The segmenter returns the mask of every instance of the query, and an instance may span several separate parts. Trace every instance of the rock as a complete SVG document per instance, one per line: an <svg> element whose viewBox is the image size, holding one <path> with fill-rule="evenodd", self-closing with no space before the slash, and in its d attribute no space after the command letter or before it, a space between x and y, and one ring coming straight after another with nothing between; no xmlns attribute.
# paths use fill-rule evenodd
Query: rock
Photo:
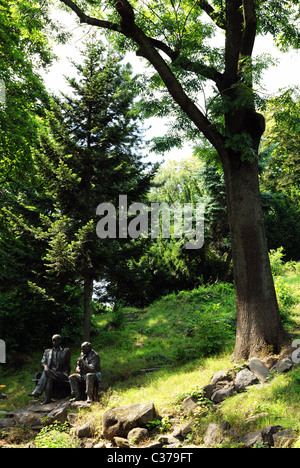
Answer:
<svg viewBox="0 0 300 468"><path fill-rule="evenodd" d="M181 407L181 409L184 415L188 415L188 414L193 412L197 407L198 409L198 398L196 397L186 397L183 401Z"/></svg>
<svg viewBox="0 0 300 468"><path fill-rule="evenodd" d="M92 440L87 440L82 443L83 444L82 448L88 449L93 448L94 441Z"/></svg>
<svg viewBox="0 0 300 468"><path fill-rule="evenodd" d="M127 437L128 433L134 428L139 427L144 428L149 422L154 420L156 416L155 408L153 403L147 403L143 404L137 404L113 408L110 409L103 414L102 421L103 434L104 438L111 440L115 437Z"/></svg>
<svg viewBox="0 0 300 468"><path fill-rule="evenodd" d="M283 373L288 371L293 367L293 363L289 358L285 358L285 359L278 361L277 363L272 369L279 373Z"/></svg>
<svg viewBox="0 0 300 468"><path fill-rule="evenodd" d="M223 421L219 424L214 423L210 423L204 437L204 444L208 447L217 446L215 445L221 444L224 440L226 436L226 433L230 427L229 423L227 421Z"/></svg>
<svg viewBox="0 0 300 468"><path fill-rule="evenodd" d="M130 445L128 440L124 438L120 437L114 437L113 442L114 440L114 442L118 448L130 448Z"/></svg>
<svg viewBox="0 0 300 468"><path fill-rule="evenodd" d="M212 384L205 386L203 389L203 394L205 398L210 399L211 399L212 395L216 389L216 384Z"/></svg>
<svg viewBox="0 0 300 468"><path fill-rule="evenodd" d="M243 369L243 370L239 372L236 376L235 381L235 385L236 391L240 393L241 392L245 391L246 388L256 383L257 383L258 380L255 374L248 369Z"/></svg>
<svg viewBox="0 0 300 468"><path fill-rule="evenodd" d="M144 428L134 428L128 433L127 437L131 444L136 445L134 444L138 444L144 440L148 437L148 430Z"/></svg>
<svg viewBox="0 0 300 468"><path fill-rule="evenodd" d="M101 442L97 444L92 447L96 449L106 448L106 446L104 442Z"/></svg>
<svg viewBox="0 0 300 468"><path fill-rule="evenodd" d="M290 447L297 438L291 429L282 430L282 426L269 426L260 431L254 433L248 434L239 441L244 445L245 448L250 448L257 444L263 444L267 447Z"/></svg>
<svg viewBox="0 0 300 468"><path fill-rule="evenodd" d="M191 433L194 425L194 420L191 420L187 423L182 425L175 429L171 435L176 438L182 441L186 438L189 433Z"/></svg>
<svg viewBox="0 0 300 468"><path fill-rule="evenodd" d="M278 432L273 435L274 446L276 447L287 448L291 447L296 440L297 438L296 434L290 429L286 429Z"/></svg>
<svg viewBox="0 0 300 468"><path fill-rule="evenodd" d="M180 443L180 441L176 438L171 435L161 435L158 439L158 443L160 443L162 445L173 445L178 446Z"/></svg>
<svg viewBox="0 0 300 468"><path fill-rule="evenodd" d="M146 448L153 449L162 448L162 443L161 443L157 441L155 441L144 447L144 448L148 449Z"/></svg>
<svg viewBox="0 0 300 468"><path fill-rule="evenodd" d="M73 409L79 410L82 409L90 409L91 407L91 402L89 401L75 401L71 402L70 408Z"/></svg>
<svg viewBox="0 0 300 468"><path fill-rule="evenodd" d="M56 409L55 409L49 413L47 417L50 423L51 424L56 421L62 423L62 424L66 422L68 415L68 409L64 407L60 407Z"/></svg>
<svg viewBox="0 0 300 468"><path fill-rule="evenodd" d="M94 433L93 429L90 423L88 422L78 428L76 432L78 438L84 438L93 437Z"/></svg>
<svg viewBox="0 0 300 468"><path fill-rule="evenodd" d="M27 411L35 413L41 413L44 415L54 410L57 406L55 406L51 403L43 405L42 406L41 401L37 400L38 401L31 401L31 403L29 407L28 406Z"/></svg>
<svg viewBox="0 0 300 468"><path fill-rule="evenodd" d="M215 385L223 382L225 384L233 380L232 379L228 374L228 371L224 370L220 370L214 375L210 383L211 385Z"/></svg>
<svg viewBox="0 0 300 468"><path fill-rule="evenodd" d="M4 430L12 427L15 426L15 420L11 418L0 418L0 430Z"/></svg>
<svg viewBox="0 0 300 468"><path fill-rule="evenodd" d="M69 413L67 416L67 421L69 422L70 426L74 426L76 422L78 415L75 413Z"/></svg>
<svg viewBox="0 0 300 468"><path fill-rule="evenodd" d="M249 360L249 367L251 371L252 372L253 372L260 381L264 383L267 382L270 372L268 368L263 364L261 360L255 357Z"/></svg>
<svg viewBox="0 0 300 468"><path fill-rule="evenodd" d="M220 403L226 399L234 395L235 391L235 388L233 384L229 385L228 385L223 388L215 390L213 394L212 393L211 401L216 404Z"/></svg>
<svg viewBox="0 0 300 468"><path fill-rule="evenodd" d="M282 430L282 427L280 426L268 426L262 430L262 435L263 443L268 444L270 448L274 446L274 440L273 435Z"/></svg>
<svg viewBox="0 0 300 468"><path fill-rule="evenodd" d="M42 421L42 414L24 410L15 413L14 417L16 425L18 426L22 426L34 428L42 428L44 425Z"/></svg>
<svg viewBox="0 0 300 468"><path fill-rule="evenodd" d="M256 444L262 444L263 442L262 434L261 431L258 431L253 433L245 435L240 441L241 444L246 448L250 448L254 446Z"/></svg>
<svg viewBox="0 0 300 468"><path fill-rule="evenodd" d="M30 442L26 444L21 448L30 449L35 449L37 448L35 444L33 443L35 442Z"/></svg>

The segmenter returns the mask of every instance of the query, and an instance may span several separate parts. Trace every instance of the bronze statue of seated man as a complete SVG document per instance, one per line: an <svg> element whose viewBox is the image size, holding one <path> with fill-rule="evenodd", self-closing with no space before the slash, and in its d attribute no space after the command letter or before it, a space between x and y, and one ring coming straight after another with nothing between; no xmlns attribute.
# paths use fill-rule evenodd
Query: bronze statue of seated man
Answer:
<svg viewBox="0 0 300 468"><path fill-rule="evenodd" d="M84 342L81 346L81 354L77 362L75 374L70 375L69 380L71 389L71 393L75 401L81 400L80 384L85 383L85 392L87 396L87 401L92 401L92 398L94 389L94 385L97 381L101 382L102 380L100 364L100 358L98 354L92 349L92 345L88 342Z"/></svg>
<svg viewBox="0 0 300 468"><path fill-rule="evenodd" d="M40 397L45 391L45 398L43 403L46 404L50 402L52 397L53 382L68 382L71 369L70 358L70 349L61 347L62 340L60 335L54 335L52 338L53 349L45 349L42 361L43 372L34 391L30 394L28 396L36 398Z"/></svg>

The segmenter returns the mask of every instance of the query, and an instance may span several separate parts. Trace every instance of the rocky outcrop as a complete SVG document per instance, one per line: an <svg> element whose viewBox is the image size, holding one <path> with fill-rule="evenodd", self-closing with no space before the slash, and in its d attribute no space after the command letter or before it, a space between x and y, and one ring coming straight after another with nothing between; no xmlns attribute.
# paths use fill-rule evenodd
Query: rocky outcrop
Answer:
<svg viewBox="0 0 300 468"><path fill-rule="evenodd" d="M102 419L102 425L103 437L112 441L115 437L126 437L131 430L135 428L145 428L147 424L155 419L156 415L156 411L153 403L146 403L144 404L137 404L112 408L104 413Z"/></svg>
<svg viewBox="0 0 300 468"><path fill-rule="evenodd" d="M255 357L250 359L247 366L239 371L229 370L231 371L222 370L218 371L212 378L210 384L204 387L204 396L215 404L219 404L236 393L240 393L246 391L250 386L261 383L267 385L271 370L272 372L283 373L292 369L294 364L290 358L284 358L280 360L272 359L270 368L259 359ZM189 397L182 403L182 412L186 415L195 410L198 406L197 401L197 397Z"/></svg>
<svg viewBox="0 0 300 468"><path fill-rule="evenodd" d="M19 426L30 428L34 430L40 430L47 424L52 424L55 422L62 424L67 421L69 414L69 410L78 408L82 406L87 407L86 402L73 403L68 400L62 400L44 405L42 405L40 400L32 400L27 408L9 412L1 411L0 414L0 430L8 431L12 428Z"/></svg>

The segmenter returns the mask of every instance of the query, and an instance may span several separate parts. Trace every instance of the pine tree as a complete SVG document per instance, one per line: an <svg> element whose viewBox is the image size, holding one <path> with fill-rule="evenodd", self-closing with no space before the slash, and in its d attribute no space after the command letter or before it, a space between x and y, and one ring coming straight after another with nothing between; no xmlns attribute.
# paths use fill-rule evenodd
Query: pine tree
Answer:
<svg viewBox="0 0 300 468"><path fill-rule="evenodd" d="M52 201L53 209L42 217L43 229L37 235L47 235L48 245L45 260L49 273L58 278L65 278L83 285L84 293L84 340L89 340L93 289L94 281L104 280L119 256L131 255L132 247L127 240L99 239L96 234L96 208L101 203L112 203L117 208L120 194L126 194L131 201L141 201L148 190L152 175L152 169L147 170L147 165L143 164L138 149L141 144L141 133L137 115L134 111L134 103L137 97L137 88L129 65L122 65L118 56L104 53L104 48L102 44L96 46L89 42L83 53L83 63L75 65L78 73L78 79L68 79L72 94L53 99L47 120L47 125L42 126L40 137L40 150L36 152L35 159L39 176L44 184L44 189Z"/></svg>

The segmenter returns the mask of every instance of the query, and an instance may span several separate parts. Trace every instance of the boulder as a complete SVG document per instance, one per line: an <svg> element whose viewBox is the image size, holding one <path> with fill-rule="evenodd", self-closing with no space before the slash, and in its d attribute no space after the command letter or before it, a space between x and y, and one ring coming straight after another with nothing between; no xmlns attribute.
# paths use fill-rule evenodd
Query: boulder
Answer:
<svg viewBox="0 0 300 468"><path fill-rule="evenodd" d="M261 431L256 431L256 432L245 435L240 441L240 442L244 447L245 448L251 448L256 444L263 444L263 439Z"/></svg>
<svg viewBox="0 0 300 468"><path fill-rule="evenodd" d="M199 406L198 403L199 398L197 397L191 397L189 396L184 399L181 405L181 409L184 415L187 415L193 412Z"/></svg>
<svg viewBox="0 0 300 468"><path fill-rule="evenodd" d="M172 436L182 441L187 437L187 435L191 433L193 429L195 421L194 420L190 420L190 421L178 427L172 432Z"/></svg>
<svg viewBox="0 0 300 468"><path fill-rule="evenodd" d="M203 388L203 393L204 397L210 400L212 395L216 389L217 384L209 384Z"/></svg>
<svg viewBox="0 0 300 468"><path fill-rule="evenodd" d="M65 407L60 407L56 409L55 409L48 414L47 417L50 424L51 424L56 421L62 423L62 424L66 422L68 415L68 409Z"/></svg>
<svg viewBox="0 0 300 468"><path fill-rule="evenodd" d="M136 445L134 444L138 444L144 440L148 437L148 430L145 428L134 428L129 432L127 437L131 444Z"/></svg>
<svg viewBox="0 0 300 468"><path fill-rule="evenodd" d="M80 438L84 438L93 437L94 433L93 429L90 423L88 422L78 428L76 432L77 432L77 437Z"/></svg>
<svg viewBox="0 0 300 468"><path fill-rule="evenodd" d="M270 372L268 368L265 366L261 360L255 357L251 359L250 358L249 365L250 371L256 375L256 376L260 381L264 383L268 381L269 376Z"/></svg>
<svg viewBox="0 0 300 468"><path fill-rule="evenodd" d="M24 410L15 413L14 417L16 425L19 426L29 427L33 428L38 429L42 428L44 425L42 421L42 414Z"/></svg>
<svg viewBox="0 0 300 468"><path fill-rule="evenodd" d="M130 446L129 442L126 438L118 437L114 437L113 442L114 440L114 442L118 448L130 448Z"/></svg>
<svg viewBox="0 0 300 468"><path fill-rule="evenodd" d="M275 433L273 436L274 446L280 448L289 448L294 444L297 439L297 435L295 433L292 429L285 429Z"/></svg>
<svg viewBox="0 0 300 468"><path fill-rule="evenodd" d="M158 439L158 443L159 443L164 446L165 445L170 446L168 445L173 445L177 446L181 443L180 442L178 439L171 435L161 435Z"/></svg>
<svg viewBox="0 0 300 468"><path fill-rule="evenodd" d="M236 376L235 381L235 385L236 391L240 393L241 392L245 391L246 388L256 383L257 383L258 380L255 374L248 369L243 369L243 370L239 372Z"/></svg>
<svg viewBox="0 0 300 468"><path fill-rule="evenodd" d="M205 446L210 447L212 447L222 443L224 440L226 436L227 431L230 429L230 425L227 421L223 421L219 424L214 423L210 423L205 434L204 438L204 442Z"/></svg>
<svg viewBox="0 0 300 468"><path fill-rule="evenodd" d="M103 414L102 420L103 436L107 439L112 440L116 437L121 437L126 438L129 432L136 427L145 428L147 424L155 419L156 415L155 407L153 403L146 403L144 404L135 404L127 406L112 408L107 411Z"/></svg>
<svg viewBox="0 0 300 468"><path fill-rule="evenodd" d="M229 384L231 385L226 385L225 387L217 389L214 391L211 397L211 401L216 404L223 402L226 399L234 395L235 393L235 388L233 384Z"/></svg>
<svg viewBox="0 0 300 468"><path fill-rule="evenodd" d="M281 426L268 426L262 430L262 436L263 442L269 446L269 447L273 447L275 445L274 440L274 435L283 429L282 428Z"/></svg>
<svg viewBox="0 0 300 468"><path fill-rule="evenodd" d="M285 358L277 362L277 363L272 369L279 373L283 373L288 371L293 367L293 363L289 358Z"/></svg>
<svg viewBox="0 0 300 468"><path fill-rule="evenodd" d="M229 374L228 376L228 371L224 370L220 370L214 375L210 383L211 385L224 384L224 385L228 384L228 382L232 381L232 379Z"/></svg>
<svg viewBox="0 0 300 468"><path fill-rule="evenodd" d="M1 430L5 430L7 429L15 426L15 420L12 418L0 418L0 432Z"/></svg>

